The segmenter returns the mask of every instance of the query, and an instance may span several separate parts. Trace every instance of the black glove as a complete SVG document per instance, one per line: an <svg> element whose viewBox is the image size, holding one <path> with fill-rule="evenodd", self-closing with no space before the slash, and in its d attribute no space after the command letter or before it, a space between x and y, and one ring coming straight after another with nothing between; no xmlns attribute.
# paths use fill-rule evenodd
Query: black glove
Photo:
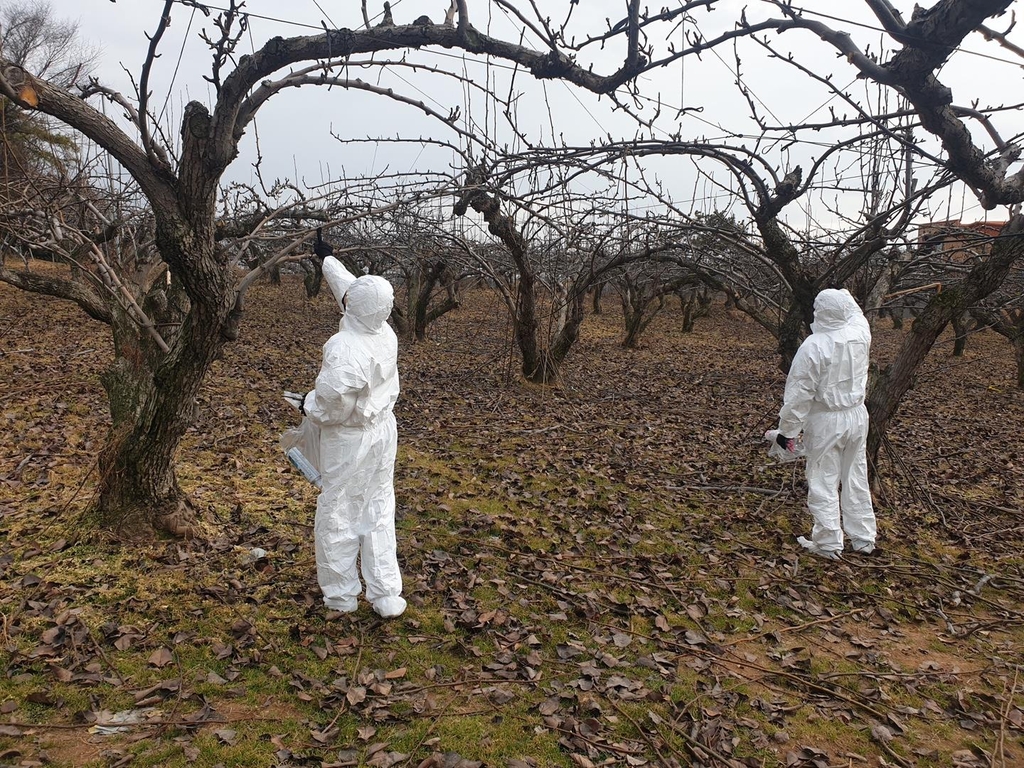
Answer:
<svg viewBox="0 0 1024 768"><path fill-rule="evenodd" d="M794 438L789 438L785 436L780 432L777 436L776 439L777 444L785 450L792 452L794 445Z"/></svg>
<svg viewBox="0 0 1024 768"><path fill-rule="evenodd" d="M333 254L333 247L328 243L323 240L321 229L317 228L317 238L313 248L315 255L322 259Z"/></svg>
<svg viewBox="0 0 1024 768"><path fill-rule="evenodd" d="M305 401L309 393L310 392L306 392L302 397L299 407L300 413L304 416L308 415L305 410Z"/></svg>

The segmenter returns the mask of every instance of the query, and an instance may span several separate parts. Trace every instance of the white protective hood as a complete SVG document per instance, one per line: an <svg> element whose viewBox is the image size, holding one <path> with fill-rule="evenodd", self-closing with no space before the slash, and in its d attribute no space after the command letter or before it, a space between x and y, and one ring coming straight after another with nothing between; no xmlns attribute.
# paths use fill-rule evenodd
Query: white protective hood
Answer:
<svg viewBox="0 0 1024 768"><path fill-rule="evenodd" d="M344 328L346 318L351 320L355 329L371 333L380 333L392 311L394 294L391 284L384 278L372 275L358 277L348 287L343 306L344 315L342 324Z"/></svg>
<svg viewBox="0 0 1024 768"><path fill-rule="evenodd" d="M825 289L820 292L815 299L814 306L814 320L810 326L812 334L839 330L846 326L849 321L850 311L849 301L853 301L852 297L847 290Z"/></svg>

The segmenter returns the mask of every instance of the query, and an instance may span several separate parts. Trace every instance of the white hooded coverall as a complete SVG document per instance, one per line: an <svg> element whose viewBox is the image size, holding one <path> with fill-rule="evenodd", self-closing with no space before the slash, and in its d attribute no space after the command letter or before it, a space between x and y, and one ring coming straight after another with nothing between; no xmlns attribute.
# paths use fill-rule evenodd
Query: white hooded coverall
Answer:
<svg viewBox="0 0 1024 768"><path fill-rule="evenodd" d="M306 416L320 427L320 468L323 486L317 504L314 530L318 580L328 609L354 612L361 589L356 563L359 556L368 599L378 614L385 617L401 615L406 606L396 553L394 476L397 436L393 407L399 394L396 335L386 323L393 305L393 288L385 278L370 275L356 278L330 255L323 262L324 276L344 312L339 329L323 346L323 362L314 390L307 394L304 404Z"/></svg>
<svg viewBox="0 0 1024 768"><path fill-rule="evenodd" d="M800 544L815 553L835 558L842 551L844 529L854 550L869 553L874 549L876 526L867 474L866 450L868 415L864 404L866 389L871 335L867 321L853 297L845 290L825 289L816 296L811 334L800 346L788 374L778 428L782 435L794 438L803 430L806 453L806 475L808 486L808 506L814 520L810 541L799 536Z"/></svg>

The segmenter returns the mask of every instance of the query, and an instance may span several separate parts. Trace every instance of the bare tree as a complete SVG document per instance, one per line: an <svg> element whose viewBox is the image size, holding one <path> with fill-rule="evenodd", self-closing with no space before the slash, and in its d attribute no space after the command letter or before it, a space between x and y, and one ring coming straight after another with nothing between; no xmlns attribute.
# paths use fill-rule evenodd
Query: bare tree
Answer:
<svg viewBox="0 0 1024 768"><path fill-rule="evenodd" d="M459 210L477 210L506 248L518 271L516 293L510 294L526 376L547 381L579 334L585 292L637 255L647 257L672 247L667 237L626 253L610 253L585 229L523 233L513 217L514 197L482 157L497 154L454 110L446 114L424 102L350 75L350 67L417 66L387 53L434 46L507 61L538 79L563 81L607 97L622 112L635 115L646 132L661 113L641 114L647 102L635 77L744 38L776 57L773 39L810 33L841 54L859 76L900 93L925 131L938 138L942 156L932 159L977 192L985 207L1018 203L1024 196L1024 175L1010 172L1020 149L998 137L982 110L958 108L936 74L966 35L1009 7L1011 0L941 0L905 21L887 0L864 0L894 42L894 54L866 55L845 30L832 28L784 0L763 1L778 17L749 22L745 13L727 30L709 38L691 32L677 48L655 32L674 29L696 9L713 10L714 0L694 0L654 12L642 11L639 0L628 1L625 18L604 31L573 35L570 22L585 21L577 3L569 2L562 24L553 23L534 3L502 2L502 8L518 20L535 47L486 35L472 25L466 0L456 0L450 23L397 23L396 19L358 29L327 29L320 35L272 39L246 57L236 51L249 22L240 1L230 0L207 37L214 57L210 75L214 104L188 103L175 140L155 121L150 82L153 66L176 3L166 0L132 96L116 92L93 80L84 85L82 98L4 55L0 60L0 93L20 108L48 114L105 150L134 180L133 202L144 196L152 222L153 251L167 268L178 308L176 324L158 328L145 299L127 313L147 350L140 356L118 349L118 387L108 386L115 424L100 457L100 488L92 518L107 527L140 532L156 528L181 534L189 532L196 512L178 486L172 462L203 378L225 343L237 337L249 275L240 281L232 270L238 250L217 227L221 177L238 153L239 141L260 109L278 92L301 86L332 86L337 94L358 89L421 111L481 150L461 184ZM906 217L906 201L895 201L867 220L827 260L795 239L781 212L806 193L817 169L761 160L762 148L718 142L647 139L645 134L629 142L580 148L616 161L623 153L684 154L722 165L733 180L758 232L763 267L777 272L789 291L779 337L784 359L800 340L817 287L845 281L891 242L893 229ZM1014 217L989 255L920 315L899 358L879 378L870 400L875 447L909 385L912 374L944 326L998 286L1019 254L1021 221ZM856 119L896 144L902 140L888 123L793 57L792 65L858 110ZM563 271L552 281L529 261L531 243L550 243L582 268ZM536 303L540 281L548 281L555 322L542 343ZM585 57L621 42L621 58L611 73L599 75L600 60L583 63ZM63 281L31 282L31 288L76 300L89 311L89 296L71 294ZM126 114L133 127L126 132L89 103L104 98ZM94 222L83 222L78 246L91 253L87 235L106 219L115 228L122 220L101 209ZM991 155L979 146L964 123L979 119L997 146ZM53 215L27 205L25 220L53 222ZM22 274L3 268L0 279L30 287ZM513 99L495 99L516 129ZM559 163L587 164L562 148ZM690 227L690 210L676 217Z"/></svg>
<svg viewBox="0 0 1024 768"><path fill-rule="evenodd" d="M693 274L681 274L662 263L647 262L625 269L620 276L612 282L619 295L625 324L625 334L622 342L623 348L634 349L640 347L642 334L666 304L667 297L681 292L684 286L693 287L698 281ZM669 277L668 272L675 272L675 277Z"/></svg>
<svg viewBox="0 0 1024 768"><path fill-rule="evenodd" d="M78 40L77 25L54 18L51 6L44 2L5 4L0 10L0 54L13 63L37 73L64 87L69 87L93 65L95 54L85 49ZM32 195L30 179L39 173L58 174L67 171L67 163L73 159L76 149L74 140L46 116L21 110L11 99L2 98L0 105L0 199L24 198Z"/></svg>
<svg viewBox="0 0 1024 768"><path fill-rule="evenodd" d="M708 315L715 296L706 283L701 282L695 285L687 285L678 289L676 293L680 300L682 316L681 330L685 333L691 333L694 329L696 320Z"/></svg>
<svg viewBox="0 0 1024 768"><path fill-rule="evenodd" d="M166 0L132 99L93 80L84 89L83 96L105 98L124 110L138 135L138 142L85 100L6 57L0 58L0 93L23 109L43 112L81 133L109 153L134 180L153 213L155 247L186 307L165 352L154 338L146 354L131 360L119 355L115 364L117 385L107 385L113 420L111 433L101 452L99 490L91 518L102 526L138 535L158 528L183 536L192 530L196 511L177 483L173 456L190 421L201 382L225 343L237 337L244 288L231 273L232 252L220 244L217 228L217 200L221 176L238 154L238 143L259 110L277 93L293 86L331 84L383 93L370 84L335 74L355 55L435 46L488 55L513 62L539 78L562 79L598 93L611 93L649 65L639 44L640 0L630 0L624 37L627 42L620 68L604 76L576 64L559 49L560 38L548 34L549 49L538 51L484 34L472 26L466 2L459 0L454 24L416 24L328 30L319 35L272 39L251 55L236 57L235 50L248 20L239 2L232 0L216 21L217 32L208 37L215 58L210 77L215 100L211 108L193 100L182 112L179 156L152 117L150 77L159 45L177 5ZM68 295L58 280L30 284L5 268L0 279L56 295ZM303 62L316 62L310 69L293 68ZM454 116L437 115L450 126ZM276 72L292 70L274 81Z"/></svg>
<svg viewBox="0 0 1024 768"><path fill-rule="evenodd" d="M651 261L659 254L674 247L672 242L657 238L656 229L614 212L617 201L608 175L595 166L580 169L568 161L564 150L498 157L492 166L481 163L469 170L454 211L461 216L472 210L481 216L491 234L505 246L512 268L508 270L490 268L488 274L496 283L512 318L515 338L522 360L522 376L534 383L545 384L557 381L563 364L577 340L584 320L588 293L619 275L628 265ZM596 172L599 189L574 190L572 185L586 172ZM513 194L505 192L521 173L534 181L529 191Z"/></svg>

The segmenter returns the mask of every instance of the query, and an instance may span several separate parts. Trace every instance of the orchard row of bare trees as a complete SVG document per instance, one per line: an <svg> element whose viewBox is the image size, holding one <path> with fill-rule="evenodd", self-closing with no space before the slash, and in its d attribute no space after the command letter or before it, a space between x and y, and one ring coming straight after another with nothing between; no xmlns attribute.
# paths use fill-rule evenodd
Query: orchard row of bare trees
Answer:
<svg viewBox="0 0 1024 768"><path fill-rule="evenodd" d="M465 280L486 280L509 311L525 379L550 384L573 347L588 309L613 289L623 304L625 345L635 345L665 297L678 294L691 321L716 291L777 337L782 367L787 367L811 319L815 293L828 286L849 286L869 310L893 309L892 300L913 295L918 315L893 363L879 373L869 396L874 454L916 371L946 325L971 315L1019 342L1022 323L1014 270L1024 249L1016 207L1024 196L1017 138L1001 136L996 123L1013 111L976 104L972 93L954 94L939 78L941 69L974 31L997 43L1007 36L985 26L1012 6L1011 0L940 0L905 19L890 0L863 0L887 40L881 50L861 49L844 23L806 12L787 0L761 0L756 18L708 0L691 0L652 13L637 0L626 2L625 18L597 27L574 1L549 18L532 3L500 2L521 33L508 37L486 34L474 24L477 2L453 0L445 18L372 22L365 10L352 26L299 37L273 37L246 56L237 48L250 22L243 2L232 0L219 13L192 2L209 17L211 103L189 102L176 128L160 122L149 82L178 0L165 0L131 93L117 92L92 76L89 56L66 55L43 67L10 13L3 21L0 78L5 123L0 200L0 279L19 288L69 299L111 327L116 360L103 377L113 423L100 457L94 522L120 531L190 533L196 512L176 481L174 457L204 377L225 344L238 339L247 287L293 260L306 271L308 293L319 290L319 264L309 256L311 241L321 231L354 270L385 274L401 287L393 319L408 339L424 338L432 321L457 307ZM389 138L445 147L456 161L451 169L335 179L311 190L293 180L249 187L223 182L255 117L281 91L301 87L331 88L330 99L361 91L427 115L438 126L433 138ZM682 104L675 118L644 90L651 77L718 51L733 58L737 85L758 133L684 137L682 115L713 104ZM971 260L942 267L940 281L917 267L926 253L911 236L937 194L961 183L989 210L1006 207L1006 227ZM518 120L518 90L525 75L600 95L613 114L631 119L631 137L596 136L578 146L560 138L553 122L545 141L537 141ZM494 125L501 115L510 143L473 115L443 110L352 73L412 67L410 52L453 50L468 58L509 64L510 82L481 84L457 65L418 67L484 100ZM740 50L755 49L837 104L826 121L779 124L743 78ZM709 208L677 200L654 169L688 167L719 202ZM792 38L839 56L836 77L785 49ZM786 152L810 134L833 136L798 163ZM829 226L794 226L813 201L824 209ZM25 267L31 255L62 262L62 272L41 275ZM69 29L43 9L35 25ZM869 86L860 94L840 84L850 77ZM861 197L853 208L839 200L852 190Z"/></svg>

